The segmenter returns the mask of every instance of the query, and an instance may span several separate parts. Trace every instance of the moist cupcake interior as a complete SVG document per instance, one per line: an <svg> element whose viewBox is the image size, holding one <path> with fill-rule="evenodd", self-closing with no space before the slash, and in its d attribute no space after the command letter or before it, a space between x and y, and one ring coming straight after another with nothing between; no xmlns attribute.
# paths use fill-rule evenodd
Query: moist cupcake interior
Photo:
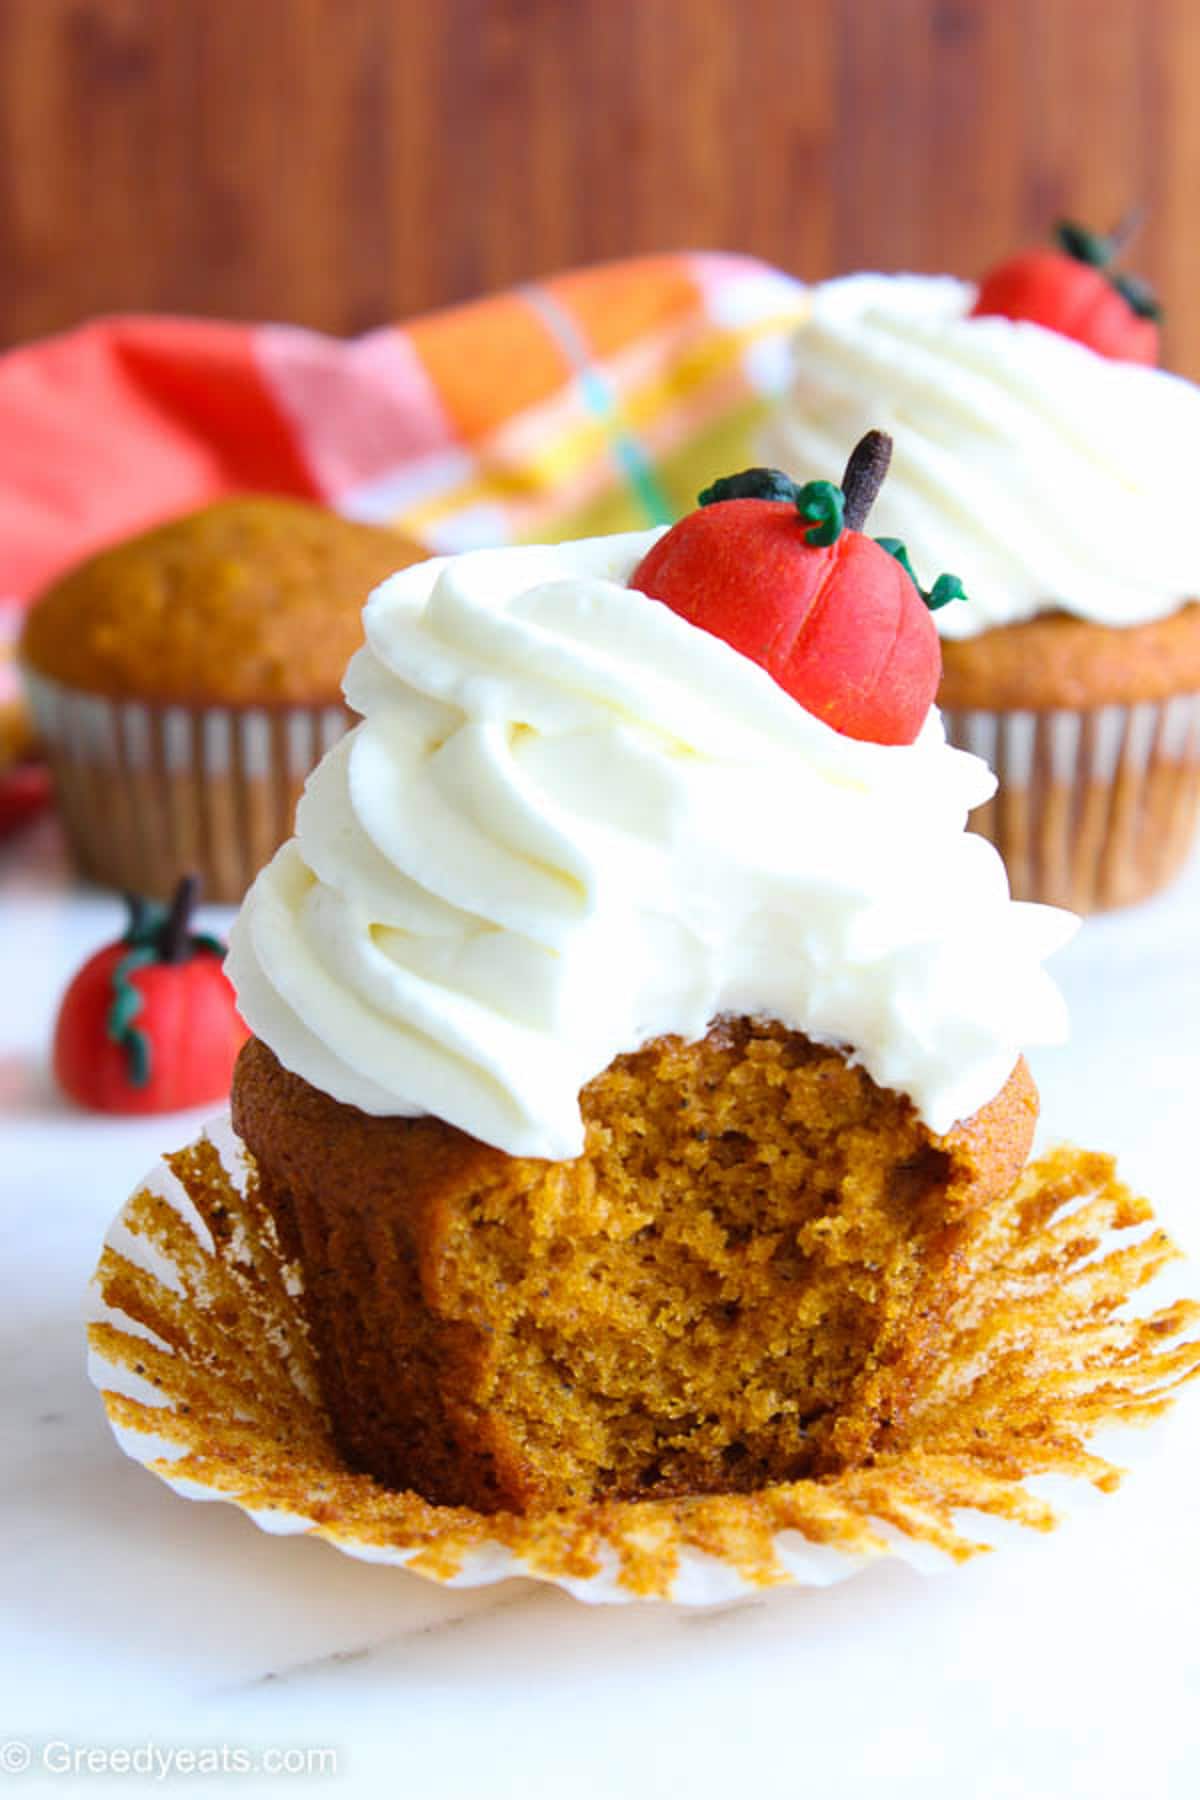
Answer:
<svg viewBox="0 0 1200 1800"><path fill-rule="evenodd" d="M695 1045L665 1038L617 1060L582 1092L586 1153L566 1163L508 1157L433 1119L369 1119L286 1073L261 1043L247 1047L235 1083L235 1124L250 1146L286 1251L305 1266L305 1306L339 1443L350 1464L438 1503L520 1511L589 1500L745 1490L868 1459L888 1440L958 1289L957 1274L978 1211L1016 1172L1031 1134L1036 1101L1023 1068L974 1130L933 1138L905 1098L880 1087L844 1057L778 1025L725 1019Z"/></svg>

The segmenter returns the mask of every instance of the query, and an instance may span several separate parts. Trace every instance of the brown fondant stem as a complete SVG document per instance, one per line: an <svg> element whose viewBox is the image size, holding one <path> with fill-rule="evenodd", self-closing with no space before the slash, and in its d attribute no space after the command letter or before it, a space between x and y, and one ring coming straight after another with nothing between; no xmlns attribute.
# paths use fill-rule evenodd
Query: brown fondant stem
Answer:
<svg viewBox="0 0 1200 1800"><path fill-rule="evenodd" d="M863 436L850 454L841 483L845 500L844 525L851 530L861 530L875 500L890 465L893 441L887 433L872 428Z"/></svg>
<svg viewBox="0 0 1200 1800"><path fill-rule="evenodd" d="M189 951L190 921L200 892L200 878L196 873L191 873L181 878L172 900L170 910L159 940L159 954L164 963L178 963L186 960Z"/></svg>
<svg viewBox="0 0 1200 1800"><path fill-rule="evenodd" d="M1146 210L1144 203L1139 203L1129 210L1115 226L1108 237L1109 255L1110 261L1119 257L1140 230L1145 220Z"/></svg>

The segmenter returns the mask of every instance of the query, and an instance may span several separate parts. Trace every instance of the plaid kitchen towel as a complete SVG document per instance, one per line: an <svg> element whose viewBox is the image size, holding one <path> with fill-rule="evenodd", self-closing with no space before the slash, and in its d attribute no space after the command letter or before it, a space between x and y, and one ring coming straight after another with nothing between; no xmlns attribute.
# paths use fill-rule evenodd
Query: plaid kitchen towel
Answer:
<svg viewBox="0 0 1200 1800"><path fill-rule="evenodd" d="M666 521L692 506L699 486L750 459L754 422L785 374L787 339L805 310L802 284L747 257L699 253L658 256L586 268L343 342L299 327L135 316L102 320L0 356L0 603L26 600L68 564L107 542L233 491L272 491L312 497L356 518L394 524L438 551L502 542L548 541Z"/></svg>

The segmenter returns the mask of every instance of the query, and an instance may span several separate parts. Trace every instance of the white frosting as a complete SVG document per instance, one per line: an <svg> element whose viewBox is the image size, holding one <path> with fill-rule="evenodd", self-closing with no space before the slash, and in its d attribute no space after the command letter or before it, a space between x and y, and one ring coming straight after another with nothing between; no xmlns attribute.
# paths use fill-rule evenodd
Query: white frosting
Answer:
<svg viewBox="0 0 1200 1800"><path fill-rule="evenodd" d="M935 712L913 747L884 747L844 738L803 710L754 663L625 584L656 533L438 558L399 572L374 593L365 611L367 647L351 661L345 692L364 721L329 753L311 778L297 815L297 835L259 876L233 929L229 966L245 1019L285 1065L334 1097L376 1115L431 1113L510 1153L567 1159L583 1148L579 1089L615 1057L662 1033L697 1039L720 1013L765 1016L851 1051L879 1083L908 1093L933 1131L943 1131L991 1099L1007 1080L1021 1047L1065 1035L1064 1003L1040 964L1075 928L1070 914L1011 902L1000 857L963 822L995 786L983 762L947 746Z"/></svg>
<svg viewBox="0 0 1200 1800"><path fill-rule="evenodd" d="M924 585L945 569L962 577L971 604L951 604L934 615L944 636L964 637L1057 608L1109 626L1130 626L1166 615L1200 592L1200 541L1193 516L1194 476L1190 448L1200 433L1200 388L1162 371L1105 358L1079 343L1033 323L967 316L976 290L949 277L867 274L831 281L814 288L811 315L794 340L792 387L764 432L763 459L803 480L841 468L848 448L872 425L890 431L896 440L891 470L867 529L904 539Z"/></svg>

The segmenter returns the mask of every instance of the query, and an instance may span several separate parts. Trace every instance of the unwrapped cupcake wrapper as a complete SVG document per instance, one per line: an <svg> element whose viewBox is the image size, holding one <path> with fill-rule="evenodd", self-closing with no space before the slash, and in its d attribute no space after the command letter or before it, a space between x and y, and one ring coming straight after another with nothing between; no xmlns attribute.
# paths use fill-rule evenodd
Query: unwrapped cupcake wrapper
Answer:
<svg viewBox="0 0 1200 1800"><path fill-rule="evenodd" d="M1186 861L1200 811L1200 694L1180 694L1166 700L1074 710L1030 711L944 710L943 717L950 742L985 759L999 778L998 795L971 817L971 827L994 843L1006 862L1014 898L1057 904L1085 914L1139 902L1167 884Z"/></svg>
<svg viewBox="0 0 1200 1800"><path fill-rule="evenodd" d="M199 872L208 901L239 902L258 871L292 832L295 806L307 775L353 720L344 705L256 707L187 706L112 699L71 689L37 674L25 673L39 734L53 768L58 801L72 853L83 875L101 884L162 899L169 896L183 872Z"/></svg>
<svg viewBox="0 0 1200 1800"><path fill-rule="evenodd" d="M779 1585L826 1586L890 1556L923 1571L950 1567L1023 1527L1045 1530L1057 1522L1045 1489L1108 1492L1120 1473L1086 1445L1101 1427L1143 1423L1164 1411L1175 1388L1200 1371L1200 1306L1179 1298L1134 1318L1124 1304L1177 1255L1143 1202L1118 1183L1109 1159L1068 1148L1033 1165L989 1218L975 1269L912 1407L902 1444L863 1467L745 1494L597 1503L545 1514L481 1514L390 1489L346 1467L334 1444L302 1315L302 1276L282 1253L251 1163L226 1118L154 1172L131 1197L110 1230L94 1279L89 1365L121 1447L187 1498L232 1501L266 1531L314 1535L359 1559L397 1565L446 1584L469 1587L520 1575L555 1583L585 1601L664 1599L693 1605L725 1602Z"/></svg>

